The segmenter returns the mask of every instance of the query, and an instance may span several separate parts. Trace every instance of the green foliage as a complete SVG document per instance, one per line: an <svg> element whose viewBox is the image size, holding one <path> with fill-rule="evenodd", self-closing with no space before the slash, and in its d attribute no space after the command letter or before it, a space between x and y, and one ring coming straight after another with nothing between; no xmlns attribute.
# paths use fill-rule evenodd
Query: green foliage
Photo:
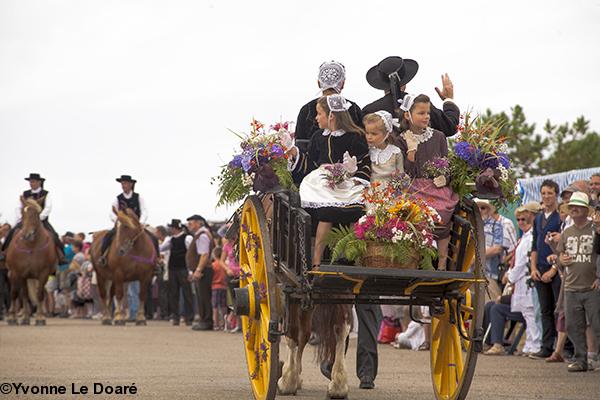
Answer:
<svg viewBox="0 0 600 400"><path fill-rule="evenodd" d="M233 204L244 199L250 193L250 187L243 184L243 171L239 168L229 168L226 164L222 169L218 177L212 179L211 183L219 182L217 193L219 199L217 205L218 206L226 204Z"/></svg>
<svg viewBox="0 0 600 400"><path fill-rule="evenodd" d="M357 239L352 228L347 226L342 226L339 228L333 228L326 238L326 242L328 246L332 251L331 261L333 262L341 258L345 258L350 261L356 261L365 255L367 250L366 242L361 240Z"/></svg>
<svg viewBox="0 0 600 400"><path fill-rule="evenodd" d="M517 105L511 108L510 116L504 112L494 113L488 109L481 117L483 121L496 121L502 124L501 133L507 137L508 152L517 176L522 177L551 174L576 169L580 169L600 166L600 136L589 128L590 121L581 116L573 124L565 123L561 125L554 125L548 120L544 126L544 133L536 133L536 124L526 122L526 117L522 107Z"/></svg>
<svg viewBox="0 0 600 400"><path fill-rule="evenodd" d="M358 261L367 254L367 242L357 238L352 227L342 226L339 228L333 228L328 235L326 239L326 243L332 252L331 260L334 262L342 258L354 262ZM400 241L396 243L388 242L384 242L384 256L389 258L392 262L396 262L401 264L408 263L410 259L409 255L415 251L413 244L406 241ZM420 258L419 269L429 270L433 269L432 261L437 255L436 249L431 248L424 248L419 250Z"/></svg>
<svg viewBox="0 0 600 400"><path fill-rule="evenodd" d="M270 162L272 167L279 180L279 185L283 188L291 190L297 190L297 189L293 181L293 178L290 171L288 169L287 160L281 159Z"/></svg>
<svg viewBox="0 0 600 400"><path fill-rule="evenodd" d="M554 173L576 169L595 167L600 166L600 135L589 129L590 122L581 115L573 124L565 123L559 126L553 125L548 120L545 125L544 129L549 138L552 147L554 151L548 158L542 160L540 164L546 174Z"/></svg>

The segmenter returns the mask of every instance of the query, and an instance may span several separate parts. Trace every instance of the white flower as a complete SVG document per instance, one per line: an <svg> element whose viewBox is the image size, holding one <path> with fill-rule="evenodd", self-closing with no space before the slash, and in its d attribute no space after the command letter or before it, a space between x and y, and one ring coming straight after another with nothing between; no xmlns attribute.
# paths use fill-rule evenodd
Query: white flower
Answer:
<svg viewBox="0 0 600 400"><path fill-rule="evenodd" d="M497 168L500 172L501 174L500 179L504 181L508 180L509 178L509 173L507 169L501 164L499 164Z"/></svg>

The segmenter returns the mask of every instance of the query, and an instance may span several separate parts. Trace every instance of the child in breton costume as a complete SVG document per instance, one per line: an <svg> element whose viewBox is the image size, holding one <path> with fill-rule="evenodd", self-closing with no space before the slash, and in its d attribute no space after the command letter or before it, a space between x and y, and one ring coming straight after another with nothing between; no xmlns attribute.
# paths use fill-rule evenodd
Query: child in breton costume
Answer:
<svg viewBox="0 0 600 400"><path fill-rule="evenodd" d="M320 97L316 105L316 120L321 131L314 134L309 144L307 152L301 152L293 145L290 151L290 168L296 182L301 182L299 189L301 205L317 222L317 227L313 257L313 266L319 266L325 245L325 237L334 224L350 224L357 221L364 214L362 195L364 189L369 183L371 171L368 146L362 129L355 124L348 112L350 105L340 94ZM326 177L332 173L328 170L336 165L343 173L343 180L334 183Z"/></svg>
<svg viewBox="0 0 600 400"><path fill-rule="evenodd" d="M437 239L438 255L438 270L445 270L448 253L448 249L450 229L450 220L454 212L455 207L458 202L458 196L448 186L447 178L442 175L430 180L425 173L425 164L429 161L439 158L448 157L448 146L446 137L442 132L433 129L429 126L431 105L429 98L425 95L414 96L406 93L400 107L403 112L402 120L400 123L402 131L399 144L404 156L404 170L414 180L409 190L413 195L420 198L437 211L442 220L442 224L436 227L435 234Z"/></svg>

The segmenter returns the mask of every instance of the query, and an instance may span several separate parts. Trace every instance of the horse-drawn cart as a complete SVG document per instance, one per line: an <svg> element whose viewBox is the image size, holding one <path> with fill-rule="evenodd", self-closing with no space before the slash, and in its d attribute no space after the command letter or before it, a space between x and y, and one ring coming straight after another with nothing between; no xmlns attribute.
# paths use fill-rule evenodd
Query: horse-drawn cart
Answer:
<svg viewBox="0 0 600 400"><path fill-rule="evenodd" d="M475 368L477 355L482 349L482 323L485 281L483 275L483 259L484 253L483 226L477 206L468 199L463 199L453 218L448 267L446 271L393 269L384 269L345 265L321 265L318 271L311 270L311 217L300 207L297 194L290 192L280 192L273 195L272 208L267 219L261 198L254 196L248 196L239 215L239 259L241 267L240 288L236 290L236 309L242 316L243 339L252 389L255 399L274 399L277 393L277 381L280 375L279 340L289 329L290 305L297 305L306 310L317 304L354 304L358 303L407 305L411 309L416 306L429 306L431 317L430 365L434 391L436 399L464 399L468 392Z"/></svg>

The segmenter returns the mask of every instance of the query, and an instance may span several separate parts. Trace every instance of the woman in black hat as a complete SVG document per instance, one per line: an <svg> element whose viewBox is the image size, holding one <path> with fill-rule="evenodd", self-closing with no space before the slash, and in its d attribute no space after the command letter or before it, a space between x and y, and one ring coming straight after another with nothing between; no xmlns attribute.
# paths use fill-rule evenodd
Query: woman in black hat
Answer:
<svg viewBox="0 0 600 400"><path fill-rule="evenodd" d="M49 222L48 218L52 208L52 199L48 191L43 188L45 178L41 177L39 173L31 173L24 179L29 181L30 189L23 192L21 197L25 200L30 198L38 201L42 209L39 217L44 227L52 234L58 253L60 265L66 263L63 245L57 233ZM22 217L22 208L21 202L16 212L17 218L17 222L13 229L9 232L2 247L2 254L0 254L0 259L3 259L5 250L9 248L8 247L16 230L22 227L21 219Z"/></svg>
<svg viewBox="0 0 600 400"><path fill-rule="evenodd" d="M373 87L386 92L383 97L369 104L363 108L363 115L381 110L389 111L394 117L401 119L398 101L404 99L406 86L414 77L418 70L418 63L414 60L393 56L384 58L381 62L369 69L366 75L367 82ZM438 94L443 101L443 111L431 105L431 119L430 124L432 128L441 131L447 136L453 136L456 132L461 112L453 100L453 84L446 73L442 78L442 90L435 88Z"/></svg>

